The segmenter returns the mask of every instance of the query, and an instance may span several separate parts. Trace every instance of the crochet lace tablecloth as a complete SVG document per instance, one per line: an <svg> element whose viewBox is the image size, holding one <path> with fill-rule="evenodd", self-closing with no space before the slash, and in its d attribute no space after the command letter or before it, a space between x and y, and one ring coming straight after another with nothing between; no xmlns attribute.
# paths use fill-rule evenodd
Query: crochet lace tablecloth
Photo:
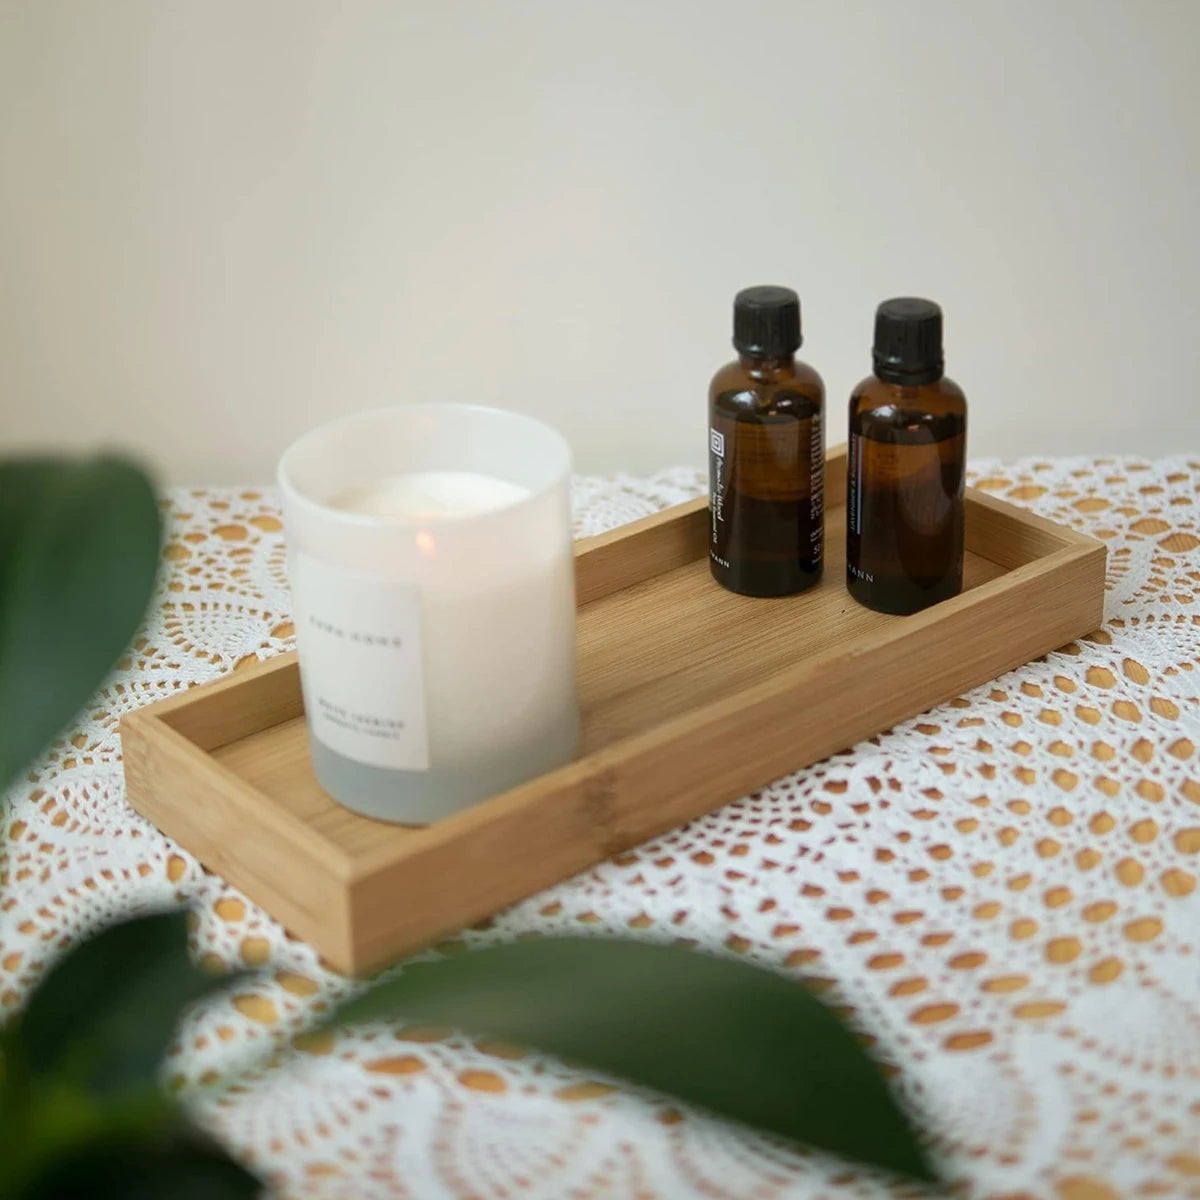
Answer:
<svg viewBox="0 0 1200 1200"><path fill-rule="evenodd" d="M975 464L974 485L1103 539L1110 548L1104 629L869 741L522 903L438 949L445 954L527 933L595 933L692 942L808 977L870 1033L950 1176L969 1197L1026 1194L1076 1200L1123 1195L1200 1196L1200 460L1119 459ZM195 951L205 963L263 965L263 978L188 1015L167 1073L205 1121L286 1197L763 1197L894 1194L886 1181L511 1047L427 1027L397 1026L300 1039L297 1051L228 1094L215 1081L247 1042L285 1041L345 984L268 916L124 805L117 726L122 713L291 647L293 633L276 496L267 489L170 491L167 568L143 634L83 720L13 793L5 821L10 867L0 911L0 1013L19 1003L57 947L121 915L177 903L195 908ZM647 479L580 479L575 486L578 533L595 533L699 493L699 475L675 470Z"/></svg>

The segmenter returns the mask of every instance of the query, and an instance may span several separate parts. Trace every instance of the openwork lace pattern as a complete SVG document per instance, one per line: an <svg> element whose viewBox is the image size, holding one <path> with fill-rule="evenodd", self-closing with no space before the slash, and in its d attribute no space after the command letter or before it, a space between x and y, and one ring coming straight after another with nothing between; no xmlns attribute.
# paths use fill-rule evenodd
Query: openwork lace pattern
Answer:
<svg viewBox="0 0 1200 1200"><path fill-rule="evenodd" d="M1099 1200L1116 1195L1200 1196L1200 460L1179 457L1152 462L1128 458L976 463L974 485L1105 540L1110 549L1106 625L1089 637L515 906L432 951L443 955L529 933L594 933L696 944L806 977L871 1038L963 1195ZM207 966L260 965L263 976L187 1015L167 1073L204 1120L288 1197L768 1197L899 1194L886 1182L513 1047L407 1023L308 1038L229 1093L213 1085L246 1046L287 1041L347 985L262 911L137 816L124 803L117 724L123 713L292 647L293 634L278 505L270 489L205 489L168 492L166 566L146 627L94 704L12 793L3 823L8 855L0 912L0 1012L15 1007L59 948L121 915L182 903L194 908L194 952ZM681 469L646 478L579 478L575 491L578 534L596 533L700 493L700 476Z"/></svg>

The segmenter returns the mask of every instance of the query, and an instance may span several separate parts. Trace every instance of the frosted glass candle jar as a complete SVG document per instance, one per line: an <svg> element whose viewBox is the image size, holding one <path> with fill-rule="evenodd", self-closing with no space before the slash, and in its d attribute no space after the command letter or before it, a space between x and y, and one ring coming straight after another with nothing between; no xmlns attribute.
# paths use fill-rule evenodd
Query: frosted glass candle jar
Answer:
<svg viewBox="0 0 1200 1200"><path fill-rule="evenodd" d="M570 450L562 436L534 419L487 407L431 404L381 410L337 420L300 437L283 455L279 467L298 650L313 766L323 788L338 802L366 816L402 823L426 824L565 762L577 747L579 724L576 684L573 549L569 498Z"/></svg>

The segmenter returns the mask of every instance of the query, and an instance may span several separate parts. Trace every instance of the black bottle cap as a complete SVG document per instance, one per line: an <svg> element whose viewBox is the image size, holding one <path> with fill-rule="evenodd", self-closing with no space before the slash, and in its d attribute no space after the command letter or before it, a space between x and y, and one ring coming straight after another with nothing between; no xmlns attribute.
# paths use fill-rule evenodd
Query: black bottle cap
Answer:
<svg viewBox="0 0 1200 1200"><path fill-rule="evenodd" d="M919 298L894 298L881 303L876 310L873 354L875 375L886 381L912 385L933 382L941 378L944 372L942 311L935 302Z"/></svg>
<svg viewBox="0 0 1200 1200"><path fill-rule="evenodd" d="M792 289L779 286L756 286L739 291L734 300L733 345L741 353L773 358L790 357L802 343L799 297Z"/></svg>

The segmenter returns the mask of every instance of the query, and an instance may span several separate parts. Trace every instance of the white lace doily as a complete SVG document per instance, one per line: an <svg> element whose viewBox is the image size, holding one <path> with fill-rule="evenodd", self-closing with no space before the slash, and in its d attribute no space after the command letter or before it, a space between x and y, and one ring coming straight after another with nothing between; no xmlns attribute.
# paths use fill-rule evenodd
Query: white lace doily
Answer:
<svg viewBox="0 0 1200 1200"><path fill-rule="evenodd" d="M1110 545L1108 617L1104 631L520 904L438 949L443 954L528 932L608 932L660 940L684 939L810 977L870 1033L963 1194L1092 1200L1117 1195L1200 1196L1200 460L977 463L975 484L1102 538ZM279 517L271 491L212 489L169 493L168 568L143 635L73 735L52 749L13 794L5 824L10 860L0 908L0 1004L11 1010L59 946L120 915L178 902L196 908L195 949L206 962L265 964L265 980L189 1015L169 1073L206 1121L288 1197L779 1197L830 1193L836 1179L848 1195L893 1195L872 1177L511 1048L427 1028L371 1029L301 1041L300 1052L227 1095L210 1086L242 1046L296 1029L344 985L271 919L124 806L116 725L121 713L289 647L292 638ZM577 481L578 532L594 533L698 493L702 481L689 470L649 478Z"/></svg>

